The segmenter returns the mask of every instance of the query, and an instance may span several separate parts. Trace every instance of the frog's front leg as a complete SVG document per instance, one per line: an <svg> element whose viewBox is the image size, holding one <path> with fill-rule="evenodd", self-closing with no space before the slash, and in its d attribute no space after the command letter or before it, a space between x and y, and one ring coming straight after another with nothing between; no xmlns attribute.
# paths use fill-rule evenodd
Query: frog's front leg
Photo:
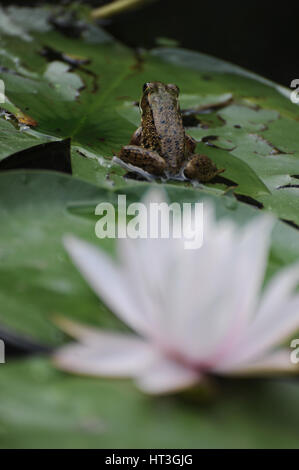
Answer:
<svg viewBox="0 0 299 470"><path fill-rule="evenodd" d="M189 160L185 167L184 172L185 176L192 180L197 180L203 183L207 182L211 180L216 176L226 170L223 169L219 170L213 162L208 156L204 155L194 154L196 155L191 155Z"/></svg>
<svg viewBox="0 0 299 470"><path fill-rule="evenodd" d="M190 136L186 134L185 137L185 147L188 154L190 155L194 154L195 149L196 147L196 143L195 139Z"/></svg>
<svg viewBox="0 0 299 470"><path fill-rule="evenodd" d="M121 160L134 166L141 168L146 171L154 175L158 176L162 176L166 168L166 162L157 152L150 150L144 148L136 145L127 145L122 148L118 156Z"/></svg>
<svg viewBox="0 0 299 470"><path fill-rule="evenodd" d="M133 134L130 141L130 145L135 145L139 146L141 145L142 133L142 127L139 127Z"/></svg>

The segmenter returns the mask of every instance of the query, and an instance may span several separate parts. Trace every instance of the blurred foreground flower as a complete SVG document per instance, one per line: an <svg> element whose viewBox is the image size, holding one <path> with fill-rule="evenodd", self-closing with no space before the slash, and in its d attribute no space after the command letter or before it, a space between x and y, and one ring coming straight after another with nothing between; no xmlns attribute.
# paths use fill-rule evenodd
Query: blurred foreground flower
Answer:
<svg viewBox="0 0 299 470"><path fill-rule="evenodd" d="M261 294L267 260L272 222L267 215L259 215L242 229L230 220L216 221L211 205L204 203L204 242L201 249L186 251L182 239L123 239L118 241L120 264L116 263L102 251L73 237L67 237L65 245L74 262L90 285L116 315L139 335L121 333L82 326L65 319L60 321L62 327L80 342L68 345L55 353L54 360L58 366L69 371L98 376L134 377L140 389L150 393L164 393L186 388L202 380L206 374L228 375L243 374L289 373L298 371L297 367L290 362L290 350L277 346L299 327L299 295L294 292L299 280L299 265L283 270L271 280Z"/></svg>

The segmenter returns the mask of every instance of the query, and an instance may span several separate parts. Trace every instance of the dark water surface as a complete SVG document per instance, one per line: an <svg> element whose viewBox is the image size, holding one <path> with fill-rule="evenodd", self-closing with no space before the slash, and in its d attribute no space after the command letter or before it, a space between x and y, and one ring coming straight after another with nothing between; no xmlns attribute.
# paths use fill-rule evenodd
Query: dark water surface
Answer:
<svg viewBox="0 0 299 470"><path fill-rule="evenodd" d="M242 66L287 86L295 78L299 78L299 37L298 33L299 13L299 4L295 2L270 2L261 0L243 1L165 0L158 0L141 10L123 14L113 19L109 24L105 24L105 28L120 40L134 47L154 47L156 37L167 37L175 39L184 47L207 53ZM73 3L70 1L48 1L40 0L32 1L20 0L0 1L0 5L14 4L23 5L27 4L34 5L42 3ZM94 0L84 1L80 3L88 3L97 6L109 2L109 0Z"/></svg>

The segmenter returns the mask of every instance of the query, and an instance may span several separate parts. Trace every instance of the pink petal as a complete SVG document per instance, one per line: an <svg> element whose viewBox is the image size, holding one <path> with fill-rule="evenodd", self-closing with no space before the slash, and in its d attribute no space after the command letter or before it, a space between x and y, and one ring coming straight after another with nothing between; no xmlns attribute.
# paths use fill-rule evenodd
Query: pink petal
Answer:
<svg viewBox="0 0 299 470"><path fill-rule="evenodd" d="M85 344L71 344L61 348L53 356L54 362L58 367L68 371L82 374L98 376L134 377L144 369L152 359L154 355L153 350L149 344L132 335L121 334L111 332L99 331L92 336L86 330L82 332Z"/></svg>
<svg viewBox="0 0 299 470"><path fill-rule="evenodd" d="M197 383L201 380L201 376L192 370L162 356L157 355L156 359L151 362L135 380L140 389L147 393L154 394L172 393L188 388Z"/></svg>

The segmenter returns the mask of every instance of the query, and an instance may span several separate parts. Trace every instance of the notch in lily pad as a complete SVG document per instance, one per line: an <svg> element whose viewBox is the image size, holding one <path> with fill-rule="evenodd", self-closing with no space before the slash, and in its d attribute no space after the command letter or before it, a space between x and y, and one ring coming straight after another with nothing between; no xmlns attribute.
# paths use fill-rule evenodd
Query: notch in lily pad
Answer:
<svg viewBox="0 0 299 470"><path fill-rule="evenodd" d="M70 151L71 139L68 138L64 140L45 143L31 147L27 149L19 151L7 157L0 162L0 170L28 169L49 170L72 174L71 157Z"/></svg>

